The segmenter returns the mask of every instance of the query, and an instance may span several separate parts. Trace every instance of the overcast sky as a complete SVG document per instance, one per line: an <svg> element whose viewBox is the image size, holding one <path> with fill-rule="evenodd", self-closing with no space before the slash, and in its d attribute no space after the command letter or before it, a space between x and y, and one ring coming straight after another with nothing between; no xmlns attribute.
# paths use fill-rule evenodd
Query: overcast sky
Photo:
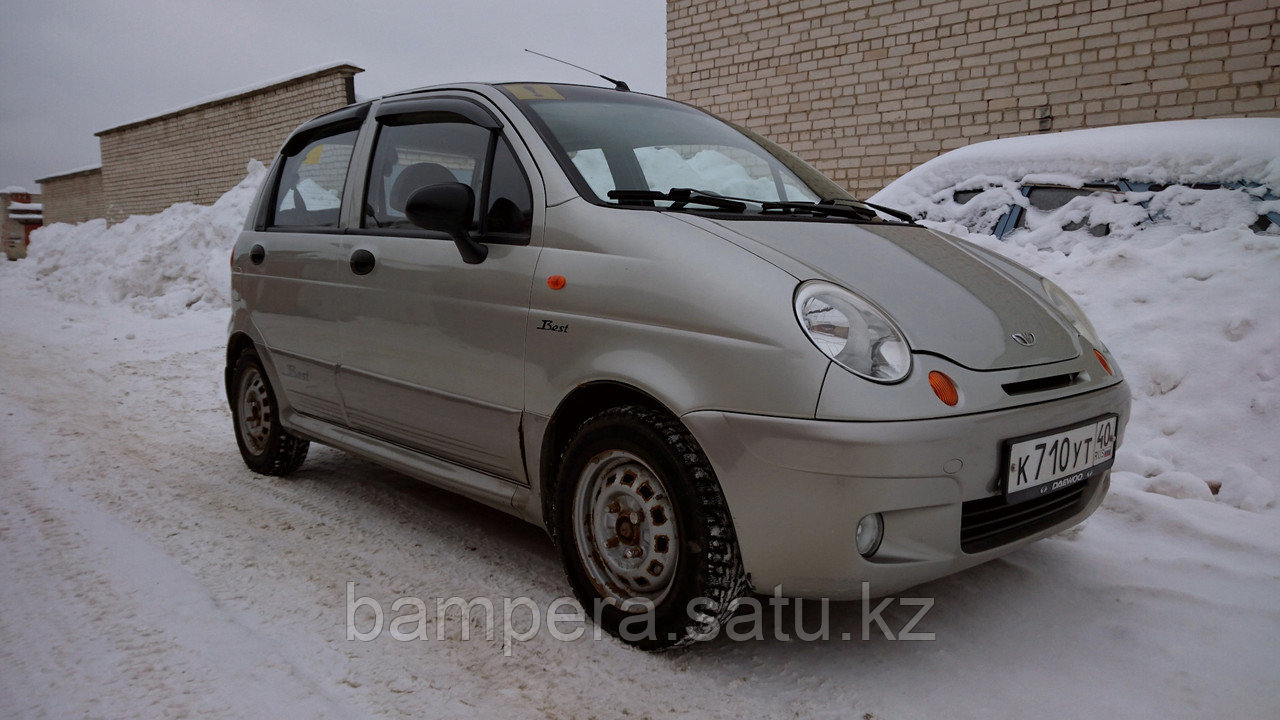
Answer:
<svg viewBox="0 0 1280 720"><path fill-rule="evenodd" d="M627 81L633 90L665 95L665 4L664 0L519 2L512 0L386 0L365 3L358 0L177 0L77 2L58 0L0 0L0 188L15 184L38 192L35 179L99 163L97 131L187 105L194 101L336 61L349 61L366 70L355 77L356 93L363 98L441 82L535 80L603 83L591 76L523 52L527 47Z"/></svg>

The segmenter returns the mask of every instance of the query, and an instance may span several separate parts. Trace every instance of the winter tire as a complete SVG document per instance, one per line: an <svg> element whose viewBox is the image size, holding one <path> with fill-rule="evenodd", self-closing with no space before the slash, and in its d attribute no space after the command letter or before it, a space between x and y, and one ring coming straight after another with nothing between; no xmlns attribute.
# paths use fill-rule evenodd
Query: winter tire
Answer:
<svg viewBox="0 0 1280 720"><path fill-rule="evenodd" d="M309 442L288 433L279 422L279 408L275 394L256 352L247 349L238 358L234 368L232 407L236 439L245 464L252 470L265 475L283 476L291 473L301 466L308 454Z"/></svg>
<svg viewBox="0 0 1280 720"><path fill-rule="evenodd" d="M731 518L709 462L688 430L676 418L647 408L632 406L607 410L583 422L562 456L557 487L556 536L571 585L589 617L625 642L646 650L661 650L713 637L733 610L734 601L745 591L745 580Z"/></svg>

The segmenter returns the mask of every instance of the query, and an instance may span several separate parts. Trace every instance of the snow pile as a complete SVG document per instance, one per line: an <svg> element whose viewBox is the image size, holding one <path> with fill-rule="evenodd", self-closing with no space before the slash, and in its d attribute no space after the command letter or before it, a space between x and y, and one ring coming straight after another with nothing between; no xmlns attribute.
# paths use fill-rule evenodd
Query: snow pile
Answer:
<svg viewBox="0 0 1280 720"><path fill-rule="evenodd" d="M1133 415L1117 462L1116 485L1168 496L1221 502L1253 512L1275 507L1280 487L1274 438L1280 437L1280 318L1273 310L1280 293L1280 230L1273 224L1261 233L1249 228L1261 212L1280 212L1280 202L1260 200L1267 189L1200 189L1177 184L1156 192L1102 193L1074 198L1054 211L1028 211L1026 226L1000 240L988 234L1011 201L1029 207L1018 189L1020 180L1079 187L1088 182L1111 180L1204 182L1249 181L1280 187L1280 119L1179 122L1072 132L987 142L953 151L913 170L871 199L927 218L924 223L1010 257L1059 283L1080 302L1117 358L1134 394ZM963 204L953 201L953 191L987 189ZM1109 224L1110 233L1095 237L1089 228Z"/></svg>
<svg viewBox="0 0 1280 720"><path fill-rule="evenodd" d="M1117 464L1117 480L1149 491L1180 498L1216 499L1250 511L1274 507L1280 487L1275 440L1280 434L1280 318L1273 309L1280 292L1280 236L1256 234L1247 229L1229 227L1208 232L1148 231L1126 242L1097 247L1061 241L1062 247L1043 249L1029 243L1002 242L989 235L967 234L967 240L1005 255L1056 281L1079 301L1118 360L1133 393L1133 414Z"/></svg>
<svg viewBox="0 0 1280 720"><path fill-rule="evenodd" d="M1082 180L1100 182L1124 179L1158 184L1247 181L1280 188L1280 118L1245 118L1162 122L1089 129L980 142L948 152L908 172L876 196L881 202L898 204L903 210L942 189L981 189L986 178L1022 180L1039 184L1058 184L1079 187Z"/></svg>
<svg viewBox="0 0 1280 720"><path fill-rule="evenodd" d="M1043 248L1061 247L1064 228L1073 228L1066 242L1100 247L1129 239L1146 226L1168 224L1199 231L1250 226L1263 214L1280 212L1275 194L1280 185L1280 118L1179 121L1093 129L989 141L954 150L915 168L874 196L873 201L901 209L931 222L954 223L972 232L991 233L1012 205L1024 208L1025 226L1015 231L1021 241ZM1157 187L1140 192L1099 191L1090 197L1078 197L1053 210L1038 210L1022 192L1022 186L1044 185L1079 188L1097 184L1112 184L1120 180ZM1100 235L1106 235L1094 240L1085 237L1093 229ZM1208 187L1204 184L1228 184L1234 187Z"/></svg>
<svg viewBox="0 0 1280 720"><path fill-rule="evenodd" d="M246 178L209 207L181 202L156 215L131 217L109 228L103 219L72 225L60 223L44 227L33 233L29 256L35 260L36 279L62 299L94 305L125 305L158 318L186 311L227 308L230 281L229 256L266 169L258 160L249 161Z"/></svg>

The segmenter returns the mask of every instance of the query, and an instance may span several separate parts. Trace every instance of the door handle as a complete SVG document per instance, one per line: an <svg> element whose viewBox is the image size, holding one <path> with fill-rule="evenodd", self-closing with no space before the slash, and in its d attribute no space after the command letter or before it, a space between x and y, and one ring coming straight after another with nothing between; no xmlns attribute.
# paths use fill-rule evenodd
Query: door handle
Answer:
<svg viewBox="0 0 1280 720"><path fill-rule="evenodd" d="M259 265L265 260L265 248L259 244L252 245L250 252L250 259L253 265Z"/></svg>
<svg viewBox="0 0 1280 720"><path fill-rule="evenodd" d="M352 254L350 260L350 266L353 272L358 275L365 275L370 273L374 268L376 263L375 256L370 251L363 249L359 249Z"/></svg>

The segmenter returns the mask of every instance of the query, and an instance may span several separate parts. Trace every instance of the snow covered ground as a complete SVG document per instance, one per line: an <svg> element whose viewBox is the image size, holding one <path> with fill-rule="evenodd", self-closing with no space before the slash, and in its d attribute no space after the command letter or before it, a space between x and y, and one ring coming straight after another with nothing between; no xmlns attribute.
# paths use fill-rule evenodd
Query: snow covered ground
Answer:
<svg viewBox="0 0 1280 720"><path fill-rule="evenodd" d="M1280 715L1280 534L1276 440L1280 433L1280 238L1235 227L1138 233L1112 245L1042 247L970 237L1052 277L1079 299L1122 364L1134 394L1134 412L1106 503L1084 526L986 565L903 593L935 603L914 629L933 641L889 641L859 602L830 606L831 640L806 642L716 640L676 654L645 655L608 638L560 642L547 633L513 644L449 626L444 640L348 640L348 583L388 611L401 596L493 599L529 597L543 608L569 591L550 543L537 528L363 461L315 445L303 470L286 480L254 475L238 457L221 383L229 247L261 169L254 166L245 182L211 208L184 206L116 225L53 226L35 233L29 261L0 264L0 698L0 716L25 718L642 717L997 718L1273 718ZM919 609L894 604L880 617L899 630ZM807 630L821 621L815 604L800 616ZM796 611L781 610L783 627L794 628Z"/></svg>

